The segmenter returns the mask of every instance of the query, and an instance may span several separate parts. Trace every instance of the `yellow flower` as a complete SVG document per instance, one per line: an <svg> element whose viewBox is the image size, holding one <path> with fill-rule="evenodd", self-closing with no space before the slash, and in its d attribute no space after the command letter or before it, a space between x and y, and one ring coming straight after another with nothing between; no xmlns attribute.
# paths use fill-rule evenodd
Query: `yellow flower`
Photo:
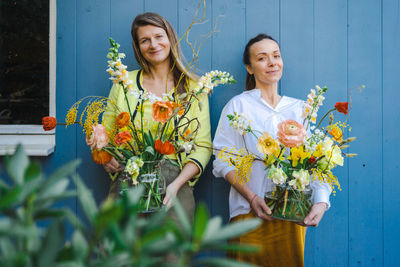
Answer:
<svg viewBox="0 0 400 267"><path fill-rule="evenodd" d="M259 152L267 155L271 155L275 153L277 151L279 151L279 145L277 141L271 137L269 133L265 132L264 132L262 136L258 138L257 148Z"/></svg>
<svg viewBox="0 0 400 267"><path fill-rule="evenodd" d="M313 156L317 158L321 157L323 154L322 150L322 146L323 145L319 144L316 146L316 150L313 152Z"/></svg>
<svg viewBox="0 0 400 267"><path fill-rule="evenodd" d="M288 159L292 160L292 166L295 168L300 160L300 164L303 164L304 159L308 158L312 155L310 153L304 150L304 146L301 146L297 147L292 147L291 150L291 156L288 157Z"/></svg>
<svg viewBox="0 0 400 267"><path fill-rule="evenodd" d="M280 149L279 149L275 151L274 152L272 155L267 155L265 160L264 163L266 167L268 167L276 161L276 157L277 158L282 161L286 160L285 159L284 155L284 151Z"/></svg>

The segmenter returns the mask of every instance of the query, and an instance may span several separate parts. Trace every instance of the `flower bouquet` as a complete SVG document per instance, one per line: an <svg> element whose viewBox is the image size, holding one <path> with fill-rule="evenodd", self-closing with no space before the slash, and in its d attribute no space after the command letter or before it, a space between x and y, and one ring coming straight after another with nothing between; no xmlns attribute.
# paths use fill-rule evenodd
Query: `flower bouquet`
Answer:
<svg viewBox="0 0 400 267"><path fill-rule="evenodd" d="M244 114L229 114L228 118L231 126L235 128L241 135L252 134L258 139L257 150L261 153L255 156L244 149L237 150L234 148L221 150L217 156L231 166L235 166L236 172L235 180L241 183L247 182L250 176L252 161L257 160L262 161L268 171L267 178L275 184L274 191L265 193L265 201L272 211L271 217L284 220L302 222L312 207L312 190L311 186L312 182L328 183L335 194L335 188L341 188L338 179L331 171L338 165L343 166L344 157L353 157L357 154L346 154L342 150L348 147L348 143L354 141L355 137L343 139L343 132L345 128L351 129L346 122L334 122L333 112L336 111L348 115L348 102L339 102L321 118L317 126L310 126L316 123L317 113L324 99L323 94L327 91L327 87L321 88L316 85L316 90L312 89L303 107L303 125L293 120L285 120L278 124L277 138L273 138L269 132L262 132L252 129L249 122ZM329 123L321 128L321 123L329 116Z"/></svg>
<svg viewBox="0 0 400 267"><path fill-rule="evenodd" d="M211 71L200 78L193 90L188 90L184 93L178 95L174 91L176 98L166 94L162 99L149 92L145 92L134 88L126 70L127 66L122 64L122 59L126 56L118 51L119 45L110 37L110 51L107 56L108 60L108 72L113 83L119 85L117 90L123 90L125 103L129 112L122 112L117 104L110 98L95 96L88 96L75 103L69 110L66 116L66 126L80 123L86 136L86 142L90 146L93 159L97 164L104 164L115 158L124 169L121 173L109 174L112 180L118 179L121 194L132 186L141 185L145 187L144 194L141 199L142 211L150 211L158 209L162 206L162 202L166 187L165 181L160 174L160 167L165 160L180 167L182 163L178 160L171 160L169 156L176 153L190 153L195 147L195 137L201 125L197 118L187 118L187 112L196 102L201 110L201 102L197 101L201 95L206 95L211 93L214 87L220 84L229 84L235 82L233 78L229 73L217 71ZM42 122L45 130L53 129L57 123L54 117L45 117ZM152 108L152 120L145 120L144 115L144 105L150 103ZM136 108L130 106L128 95L134 95L138 100ZM101 116L103 121L99 123Z"/></svg>

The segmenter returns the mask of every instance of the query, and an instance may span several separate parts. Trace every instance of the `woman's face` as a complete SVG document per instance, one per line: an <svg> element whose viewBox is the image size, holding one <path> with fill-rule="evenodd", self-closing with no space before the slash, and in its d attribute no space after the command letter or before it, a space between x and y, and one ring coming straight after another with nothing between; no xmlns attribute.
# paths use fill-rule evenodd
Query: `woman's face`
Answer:
<svg viewBox="0 0 400 267"><path fill-rule="evenodd" d="M170 49L170 43L167 34L164 29L155 26L149 25L139 27L137 31L137 35L139 46L140 51L145 59L150 65L154 66L163 63L169 59Z"/></svg>
<svg viewBox="0 0 400 267"><path fill-rule="evenodd" d="M249 50L250 60L250 65L246 65L246 68L249 73L254 75L256 82L256 86L259 87L263 84L272 84L276 83L281 79L283 67L283 62L281 57L280 50L278 45L274 40L264 39L260 41L255 43L251 46Z"/></svg>

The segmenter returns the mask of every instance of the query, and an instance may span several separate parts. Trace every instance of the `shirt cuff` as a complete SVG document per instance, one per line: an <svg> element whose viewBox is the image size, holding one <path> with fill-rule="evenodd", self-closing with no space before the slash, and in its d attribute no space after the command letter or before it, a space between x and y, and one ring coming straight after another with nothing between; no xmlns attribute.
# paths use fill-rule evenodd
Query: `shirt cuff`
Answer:
<svg viewBox="0 0 400 267"><path fill-rule="evenodd" d="M315 204L316 203L323 202L327 204L327 210L331 207L329 199L330 194L328 192L321 190L314 190L313 195L313 201L311 201Z"/></svg>

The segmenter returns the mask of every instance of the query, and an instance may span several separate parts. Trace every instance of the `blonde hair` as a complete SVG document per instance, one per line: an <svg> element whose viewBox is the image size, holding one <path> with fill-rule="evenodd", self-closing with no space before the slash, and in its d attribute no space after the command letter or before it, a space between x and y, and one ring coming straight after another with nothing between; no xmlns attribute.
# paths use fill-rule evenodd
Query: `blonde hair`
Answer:
<svg viewBox="0 0 400 267"><path fill-rule="evenodd" d="M141 52L139 47L139 43L137 33L138 27L150 25L164 29L167 34L171 46L171 50L169 55L170 59L170 66L172 70L174 82L178 94L181 94L187 91L186 87L187 88L191 80L198 80L198 77L194 74L188 71L183 63L184 58L181 51L177 35L174 29L170 23L164 18L160 15L156 13L150 12L145 12L147 13L140 14L136 16L132 24L131 30L133 50L137 61L145 72L148 73L150 72L150 68L149 64L143 56Z"/></svg>

